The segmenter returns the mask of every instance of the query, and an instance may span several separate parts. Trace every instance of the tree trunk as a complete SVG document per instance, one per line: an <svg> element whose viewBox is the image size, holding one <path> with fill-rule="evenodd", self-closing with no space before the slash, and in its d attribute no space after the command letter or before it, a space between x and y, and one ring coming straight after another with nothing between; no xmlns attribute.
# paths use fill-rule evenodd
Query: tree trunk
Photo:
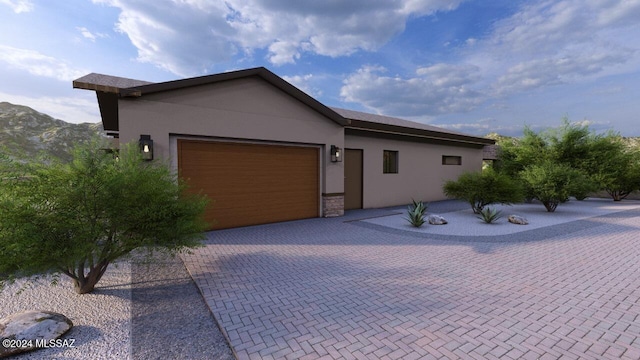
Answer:
<svg viewBox="0 0 640 360"><path fill-rule="evenodd" d="M557 207L559 202L555 201L543 201L543 204L548 212L553 212L555 211Z"/></svg>
<svg viewBox="0 0 640 360"><path fill-rule="evenodd" d="M102 276L106 270L109 264L108 262L101 262L96 266L90 269L89 273L85 276L78 276L77 279L73 279L74 286L74 290L79 294L84 294L93 292L95 286ZM78 273L80 274L84 273L79 271Z"/></svg>

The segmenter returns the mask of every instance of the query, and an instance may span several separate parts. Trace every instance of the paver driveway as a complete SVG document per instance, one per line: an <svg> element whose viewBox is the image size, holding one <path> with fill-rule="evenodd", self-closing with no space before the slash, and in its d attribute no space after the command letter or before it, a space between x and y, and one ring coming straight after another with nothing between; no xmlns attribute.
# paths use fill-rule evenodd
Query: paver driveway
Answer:
<svg viewBox="0 0 640 360"><path fill-rule="evenodd" d="M445 358L482 359L556 359L640 359L640 210L632 210L546 229L545 237L511 235L507 241L479 242L460 240L435 240L396 230L387 230L354 219L388 213L392 210L351 211L345 218L316 219L213 232L209 234L208 245L183 258L210 308L220 323L239 359L374 358L386 359Z"/></svg>

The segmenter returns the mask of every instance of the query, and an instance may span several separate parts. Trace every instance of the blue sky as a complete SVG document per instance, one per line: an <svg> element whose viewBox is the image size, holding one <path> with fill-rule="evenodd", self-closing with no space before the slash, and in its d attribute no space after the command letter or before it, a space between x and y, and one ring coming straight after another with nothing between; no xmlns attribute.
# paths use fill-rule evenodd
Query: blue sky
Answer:
<svg viewBox="0 0 640 360"><path fill-rule="evenodd" d="M259 66L264 66L327 105L394 116L478 135L494 132L519 136L525 124L536 130L559 125L564 115L574 122L587 123L596 131L615 130L626 136L640 136L640 0L491 0L294 0L64 0L0 0L0 100L26 105L69 122L99 122L98 105L92 92L72 89L71 80L92 72L150 81L163 81Z"/></svg>

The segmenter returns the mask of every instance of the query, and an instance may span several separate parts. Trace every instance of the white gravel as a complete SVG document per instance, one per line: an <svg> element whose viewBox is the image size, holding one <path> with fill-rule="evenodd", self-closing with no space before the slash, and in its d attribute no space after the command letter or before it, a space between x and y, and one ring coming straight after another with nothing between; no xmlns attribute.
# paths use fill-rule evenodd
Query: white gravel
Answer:
<svg viewBox="0 0 640 360"><path fill-rule="evenodd" d="M587 199L582 201L573 200L559 205L555 212L549 213L541 203L523 204L518 204L510 206L502 205L490 205L489 207L502 211L503 217L495 223L488 224L477 218L470 208L464 210L442 213L438 213L448 221L448 225L431 225L427 223L419 228L413 227L406 219L406 211L399 215L393 215L364 220L363 221L372 224L383 226L394 229L426 234L460 236L494 236L507 235L566 223L577 220L588 219L603 215L640 208L640 201L634 200L626 200L619 202L615 202L610 199ZM524 217L529 221L529 225L517 225L507 222L507 215L518 215Z"/></svg>
<svg viewBox="0 0 640 360"><path fill-rule="evenodd" d="M50 286L50 277L37 280L22 279L0 291L0 318L27 310L43 310L61 313L69 318L75 326L61 338L74 340L74 348L55 348L41 349L17 355L11 359L131 359L138 360L157 359L230 360L234 357L214 318L179 257L172 257L157 253L152 259L137 255L130 260L120 261L117 267L111 265L92 294L76 295L69 278L61 276L58 286ZM25 284L29 285L20 294L15 293Z"/></svg>
<svg viewBox="0 0 640 360"><path fill-rule="evenodd" d="M5 317L12 314L28 310L41 310L57 312L66 316L75 324L61 339L74 339L74 347L49 348L37 350L15 356L11 359L130 359L131 347L130 336L131 322L130 318L131 308L131 270L129 262L120 262L116 268L112 263L93 293L81 295L76 294L68 277L61 277L58 285L51 286L49 277L33 281L22 279L6 286L0 293L0 317ZM24 284L28 284L21 293L15 294Z"/></svg>

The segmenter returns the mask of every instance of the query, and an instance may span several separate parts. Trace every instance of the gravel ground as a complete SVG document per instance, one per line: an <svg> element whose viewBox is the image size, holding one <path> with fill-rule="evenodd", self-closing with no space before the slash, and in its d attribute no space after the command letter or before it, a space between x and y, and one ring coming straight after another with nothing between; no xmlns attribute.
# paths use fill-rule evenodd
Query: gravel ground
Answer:
<svg viewBox="0 0 640 360"><path fill-rule="evenodd" d="M156 255L151 266L145 261L133 261L131 266L133 282L131 314L132 319L131 338L133 359L234 359L231 351L214 318L179 257Z"/></svg>
<svg viewBox="0 0 640 360"><path fill-rule="evenodd" d="M59 285L51 286L48 278L43 278L33 282L22 280L7 286L0 293L0 317L28 310L41 310L57 312L67 316L75 325L64 335L62 339L75 339L74 347L41 349L13 357L13 359L130 359L131 299L131 269L129 263L123 262L109 268L92 294L76 295L70 280L61 276ZM15 294L24 284L31 284L19 294Z"/></svg>
<svg viewBox="0 0 640 360"><path fill-rule="evenodd" d="M510 206L502 205L490 205L489 207L502 211L503 217L495 223L487 224L477 218L468 205L464 210L459 210L454 207L449 211L441 206L438 210L429 208L428 213L437 213L443 216L450 224L440 226L428 225L418 228L411 226L406 219L406 209L402 214L380 217L364 220L364 222L394 229L419 233L435 238L447 239L447 237L473 237L477 240L482 238L499 237L506 235L531 231L571 222L582 221L596 217L640 208L640 201L634 200L627 200L620 202L615 202L610 199L589 199L582 201L573 200L559 205L555 212L548 213L541 203L519 204ZM515 225L508 222L506 218L512 214L522 216L528 219L529 225Z"/></svg>
<svg viewBox="0 0 640 360"><path fill-rule="evenodd" d="M14 293L28 282L22 279L0 291L0 318L22 311L35 309L59 312L70 318L75 325L62 339L75 339L74 348L50 348L17 355L11 359L214 359L226 360L234 358L217 324L179 258L157 255L150 264L138 257L109 268L92 294L76 295L68 278L62 278L59 285L51 286L48 278L37 280L19 294Z"/></svg>

